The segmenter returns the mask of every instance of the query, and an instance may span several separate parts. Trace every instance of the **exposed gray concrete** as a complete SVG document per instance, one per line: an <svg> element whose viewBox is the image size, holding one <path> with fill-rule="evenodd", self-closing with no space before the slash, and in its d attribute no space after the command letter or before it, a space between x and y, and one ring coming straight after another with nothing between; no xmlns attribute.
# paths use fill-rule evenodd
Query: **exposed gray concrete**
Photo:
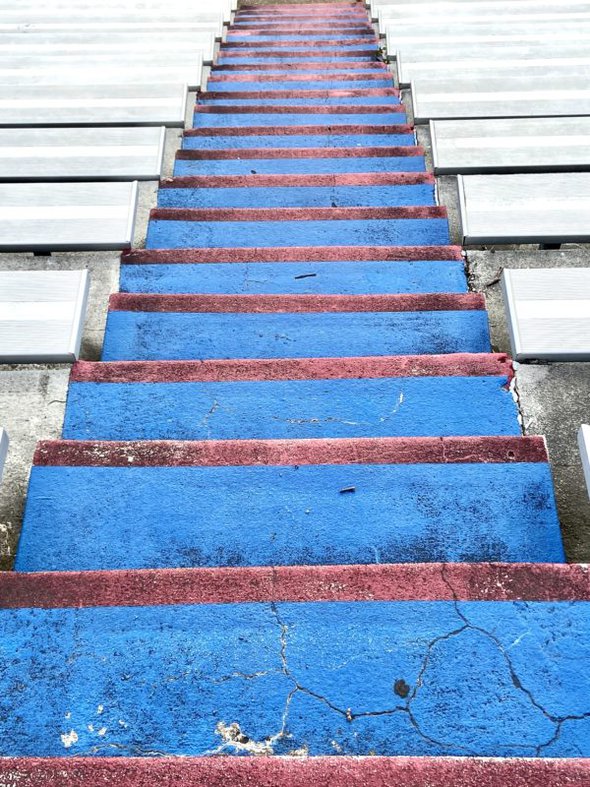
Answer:
<svg viewBox="0 0 590 787"><path fill-rule="evenodd" d="M553 363L549 364L520 364L517 368L517 388L524 430L528 434L541 434L547 437L552 470L554 477L558 507L568 559L575 562L590 562L590 504L584 481L576 437L579 424L590 421L590 365L583 363ZM590 267L590 251L583 249L571 249L563 251L537 251L524 248L520 250L498 251L468 251L467 258L470 285L472 289L485 293L490 323L493 349L499 352L510 352L509 338L499 280L503 268Z"/></svg>

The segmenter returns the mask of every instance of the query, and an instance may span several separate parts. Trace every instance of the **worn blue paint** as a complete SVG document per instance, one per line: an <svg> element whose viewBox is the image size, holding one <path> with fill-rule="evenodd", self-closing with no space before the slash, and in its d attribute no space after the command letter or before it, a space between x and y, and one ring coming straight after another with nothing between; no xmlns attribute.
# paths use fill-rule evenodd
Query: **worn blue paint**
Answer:
<svg viewBox="0 0 590 787"><path fill-rule="evenodd" d="M227 81L217 81L212 78L207 81L207 90L214 92L249 91L298 90L322 90L345 89L389 88L393 86L393 75L384 75L383 79L347 80L345 76L328 80L316 81L310 71L310 79L298 81L264 81L263 77L257 82Z"/></svg>
<svg viewBox="0 0 590 787"><path fill-rule="evenodd" d="M208 150L246 148L274 148L339 147L413 146L416 142L413 134L336 134L270 135L236 136L214 136L184 137L182 147L186 149Z"/></svg>
<svg viewBox="0 0 590 787"><path fill-rule="evenodd" d="M309 114L299 113L295 114L281 113L247 113L243 114L223 113L205 113L195 112L194 117L194 128L228 128L250 126L325 126L358 125L392 125L405 124L407 119L402 107L397 112L392 108L391 112L376 113L332 114Z"/></svg>
<svg viewBox="0 0 590 787"><path fill-rule="evenodd" d="M282 106L324 106L329 105L338 106L342 105L349 106L365 105L370 113L372 105L383 105L400 106L400 99L396 96L365 95L367 96L330 96L311 98L301 96L290 98L223 98L212 99L201 97L198 103L202 105L221 106L277 105Z"/></svg>
<svg viewBox="0 0 590 787"><path fill-rule="evenodd" d="M351 261L353 262L238 263L122 265L120 276L120 290L124 292L238 294L359 294L449 292L466 292L466 282L462 261L421 261L417 262L397 261Z"/></svg>
<svg viewBox="0 0 590 787"><path fill-rule="evenodd" d="M156 219L149 221L146 248L219 247L262 247L367 245L394 246L446 245L450 242L448 222L442 219L310 220L280 221L188 221Z"/></svg>
<svg viewBox="0 0 590 787"><path fill-rule="evenodd" d="M324 186L291 186L265 187L249 186L233 188L172 188L160 189L158 193L158 207L200 208L257 208L308 207L383 207L435 205L434 187L431 183L419 185L376 185L368 186L360 185L344 186L340 185Z"/></svg>
<svg viewBox="0 0 590 787"><path fill-rule="evenodd" d="M347 42L344 44L339 43L340 36L336 41L321 44L320 48L316 42L309 46L308 41L314 41L318 40L327 41L326 37L318 36L317 39L313 36L307 37L308 36L297 39L291 39L293 46L285 47L276 47L272 46L272 42L266 41L267 45L259 48L251 47L252 50L275 52L289 52L297 53L301 51L307 52L315 46L321 49L322 54L325 53L334 54L342 52L348 52L365 51L369 53L375 52L378 48L377 42L373 39L365 42L355 43ZM222 43L221 54L231 51L237 51L234 47L225 48ZM242 49L246 58L250 59L248 52L248 48ZM306 59L311 60L315 63L315 54L312 58L308 57ZM358 38L358 36L353 36L353 38Z"/></svg>
<svg viewBox="0 0 590 787"><path fill-rule="evenodd" d="M360 379L234 381L229 382L143 383L70 383L63 432L64 439L121 440L175 439L180 440L224 439L281 439L365 437L515 435L520 434L516 409L505 377L416 377Z"/></svg>
<svg viewBox="0 0 590 787"><path fill-rule="evenodd" d="M16 563L18 571L126 569L165 567L356 564L446 561L564 562L564 556L555 508L551 475L548 464L512 464L299 466L108 468L74 467L33 467ZM84 538L79 538L82 521ZM354 487L355 492L339 492Z"/></svg>
<svg viewBox="0 0 590 787"><path fill-rule="evenodd" d="M191 160L180 159L175 162L174 171L175 176L190 175L232 175L255 174L333 174L352 173L425 171L425 161L423 156L401 157L370 157L356 158L353 154L349 157L320 159L315 158L271 159Z"/></svg>
<svg viewBox="0 0 590 787"><path fill-rule="evenodd" d="M349 63L347 59L337 64L342 67L334 68L330 68L328 62L318 62L318 67L314 67L313 71L306 71L305 74L325 74L337 79L344 78L349 74L374 74L380 72L384 78L393 78L392 72L385 66L376 69L374 63L367 59L359 59L358 62ZM268 75L278 75L293 74L292 68L283 59L283 63L269 63L273 67L265 70L261 77ZM236 68L232 70L231 75L247 74L252 75L252 71ZM212 71L214 80L216 75ZM240 63L239 65L245 66L246 64Z"/></svg>
<svg viewBox="0 0 590 787"><path fill-rule="evenodd" d="M536 756L590 756L588 720L580 717L590 712L590 603L529 602L365 602L335 602L64 609L13 609L0 611L0 754L7 756L66 756L89 754L100 756L201 755L215 751L231 754L249 751L222 738L222 730L235 723L249 740L279 755L302 749L310 754ZM399 680L411 689L405 700L393 691ZM78 738L66 749L60 736L71 742L73 730Z"/></svg>
<svg viewBox="0 0 590 787"><path fill-rule="evenodd" d="M314 313L296 314L274 313L266 314L109 312L103 350L103 360L172 360L214 358L344 357L392 354L437 354L460 352L490 352L487 316L484 311L385 313Z"/></svg>

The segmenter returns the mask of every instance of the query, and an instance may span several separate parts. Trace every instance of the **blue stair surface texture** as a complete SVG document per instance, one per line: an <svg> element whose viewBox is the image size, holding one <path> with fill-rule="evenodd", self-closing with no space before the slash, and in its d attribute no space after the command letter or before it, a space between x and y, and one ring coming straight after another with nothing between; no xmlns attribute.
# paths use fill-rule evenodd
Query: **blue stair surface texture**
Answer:
<svg viewBox="0 0 590 787"><path fill-rule="evenodd" d="M38 787L66 774L66 785L272 785L473 786L472 757L488 774L486 785L584 785L590 779L590 629L590 579L583 567L566 565L544 439L521 435L510 358L492 353L484 299L468 289L461 249L450 244L448 220L366 10L357 2L240 6L221 44L206 87L197 97L192 128L186 128L171 177L162 181L144 247L122 255L120 291L111 297L101 361L76 363L72 369L62 436L37 446L14 571L0 577L0 781Z"/></svg>

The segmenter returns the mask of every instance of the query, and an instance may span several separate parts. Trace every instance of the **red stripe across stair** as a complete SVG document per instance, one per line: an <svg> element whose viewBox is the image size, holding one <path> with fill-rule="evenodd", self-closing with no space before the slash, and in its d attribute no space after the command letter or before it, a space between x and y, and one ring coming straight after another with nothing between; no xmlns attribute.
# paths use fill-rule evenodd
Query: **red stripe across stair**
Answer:
<svg viewBox="0 0 590 787"><path fill-rule="evenodd" d="M14 572L0 574L0 784L78 787L341 785L356 787L583 787L590 783L590 577L587 567L565 563L545 441L521 434L510 358L491 352L484 298L468 290L461 249L450 244L446 209L435 201L434 182L410 124L364 7L355 2L242 6L236 13L176 157L173 175L161 183L157 208L151 211L146 246L122 254L121 289L110 300L102 360L73 365L62 437L37 444Z"/></svg>

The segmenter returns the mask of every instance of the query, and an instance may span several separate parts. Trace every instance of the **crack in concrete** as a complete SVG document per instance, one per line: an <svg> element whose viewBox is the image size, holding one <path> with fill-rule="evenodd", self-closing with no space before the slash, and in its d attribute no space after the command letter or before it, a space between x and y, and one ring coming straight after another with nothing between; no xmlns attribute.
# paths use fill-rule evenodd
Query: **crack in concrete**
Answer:
<svg viewBox="0 0 590 787"><path fill-rule="evenodd" d="M441 568L441 577L453 596L453 602L456 614L465 623L463 630L469 629L480 633L489 639L495 646L505 661L513 684L517 690L525 694L532 706L538 710L552 723L556 725L553 735L549 741L535 746L523 746L523 748L533 748L536 756L540 756L541 751L555 742L561 733L562 725L567 721L575 721L590 718L590 711L583 714L572 714L564 716L559 716L552 714L536 699L531 690L524 686L514 667L507 650L496 636L481 627L473 625L459 607L460 602L452 585L446 573L446 567L444 563ZM528 608L528 602L523 601L524 606Z"/></svg>

